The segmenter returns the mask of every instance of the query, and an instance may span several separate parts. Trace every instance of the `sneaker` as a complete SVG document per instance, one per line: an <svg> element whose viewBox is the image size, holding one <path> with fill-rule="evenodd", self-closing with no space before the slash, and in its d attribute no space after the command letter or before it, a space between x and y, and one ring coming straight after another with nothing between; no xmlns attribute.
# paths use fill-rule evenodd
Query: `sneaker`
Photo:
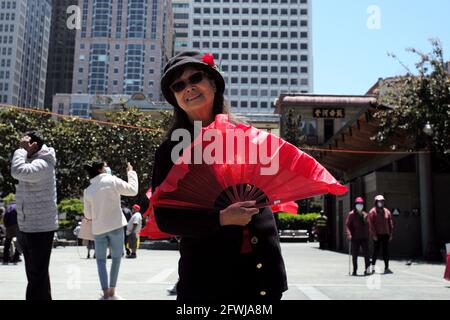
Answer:
<svg viewBox="0 0 450 320"><path fill-rule="evenodd" d="M352 276L357 276L357 272L355 271L353 271Z"/></svg>
<svg viewBox="0 0 450 320"><path fill-rule="evenodd" d="M108 298L108 300L125 300L124 298L116 294L113 296Z"/></svg>
<svg viewBox="0 0 450 320"><path fill-rule="evenodd" d="M125 258L132 259L136 259L137 258L136 254L132 254L128 256Z"/></svg>
<svg viewBox="0 0 450 320"><path fill-rule="evenodd" d="M384 274L393 274L393 272L388 268L387 267L384 271Z"/></svg>
<svg viewBox="0 0 450 320"><path fill-rule="evenodd" d="M104 296L103 293L101 293L99 299L97 300L109 300L109 297Z"/></svg>

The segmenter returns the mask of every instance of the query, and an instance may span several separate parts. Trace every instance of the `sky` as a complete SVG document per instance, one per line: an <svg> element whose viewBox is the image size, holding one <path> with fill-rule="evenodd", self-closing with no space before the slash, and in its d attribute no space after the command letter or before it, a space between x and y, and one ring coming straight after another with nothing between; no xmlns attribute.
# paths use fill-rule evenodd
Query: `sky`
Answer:
<svg viewBox="0 0 450 320"><path fill-rule="evenodd" d="M405 74L405 69L395 60L387 55L389 51L396 54L400 60L413 69L418 59L415 55L404 50L411 47L427 52L431 51L430 38L439 38L443 44L445 61L450 61L450 0L312 0L312 14L314 93L319 94L364 94L379 78Z"/></svg>

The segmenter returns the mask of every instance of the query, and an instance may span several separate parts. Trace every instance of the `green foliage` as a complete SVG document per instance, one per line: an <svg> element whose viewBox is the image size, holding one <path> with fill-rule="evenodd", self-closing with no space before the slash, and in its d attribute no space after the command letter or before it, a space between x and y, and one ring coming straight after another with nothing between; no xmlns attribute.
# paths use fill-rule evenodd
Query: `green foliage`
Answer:
<svg viewBox="0 0 450 320"><path fill-rule="evenodd" d="M305 144L306 138L305 136L301 134L299 125L301 121L301 116L294 113L293 109L289 109L286 119L285 124L285 135L284 137L286 141L298 147L302 146Z"/></svg>
<svg viewBox="0 0 450 320"><path fill-rule="evenodd" d="M65 213L67 219L60 220L59 224L61 229L73 229L82 218L83 214L83 203L80 199L76 198L71 199L65 199L61 201L58 205L58 211L61 215L61 213Z"/></svg>
<svg viewBox="0 0 450 320"><path fill-rule="evenodd" d="M438 40L431 40L432 52L425 54L415 49L407 49L418 56L419 60L415 65L416 69L414 73L407 68L407 74L393 79L387 79L381 87L378 94L378 104L390 107L379 111L375 115L381 122L378 134L371 139L386 144L393 144L392 141L396 141L396 147L419 150L425 148L429 142L429 147L438 154L447 158L450 154L450 76L445 69L442 45ZM433 126L433 132L430 137L425 134L423 130L428 121ZM413 138L405 141L406 135Z"/></svg>
<svg viewBox="0 0 450 320"><path fill-rule="evenodd" d="M107 121L126 126L139 127L132 128L89 121L83 121L74 117L65 118L59 121L55 121L49 117L31 112L22 112L9 108L0 108L0 144L2 148L0 155L0 173L4 176L3 194L15 193L15 181L10 174L10 161L13 153L18 147L21 137L29 130L36 129L42 132L48 146L55 148L57 159L57 187L59 199L74 198L80 197L89 183L87 175L83 168L84 164L89 161L100 158L107 161L112 170L113 174L126 179L126 169L127 161L131 163L138 174L140 193L144 195L150 185L155 151L162 141L164 132L169 124L169 112L164 112L161 119L143 113L136 108L130 108L124 111L107 114Z"/></svg>
<svg viewBox="0 0 450 320"><path fill-rule="evenodd" d="M11 193L9 194L5 197L3 199L4 205L7 206L12 202L15 201L15 194Z"/></svg>
<svg viewBox="0 0 450 320"><path fill-rule="evenodd" d="M278 216L278 229L283 230L296 230L300 229L305 230L311 230L314 224L315 219L321 215L318 213L312 213L295 215L290 213L286 213L280 212Z"/></svg>

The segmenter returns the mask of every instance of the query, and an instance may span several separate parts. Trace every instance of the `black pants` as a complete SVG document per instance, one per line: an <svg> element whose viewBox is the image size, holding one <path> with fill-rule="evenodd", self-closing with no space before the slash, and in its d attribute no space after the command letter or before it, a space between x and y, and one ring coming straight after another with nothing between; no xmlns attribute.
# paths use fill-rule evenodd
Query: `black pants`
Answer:
<svg viewBox="0 0 450 320"><path fill-rule="evenodd" d="M128 241L128 237L126 233L127 227L126 225L123 229L124 229L124 245L127 256L128 255L130 254L130 250L131 249L127 248Z"/></svg>
<svg viewBox="0 0 450 320"><path fill-rule="evenodd" d="M380 250L380 246L381 246L383 253L383 258L385 265L385 269L389 269L389 243L390 235L386 234L381 235L379 233L377 236L378 240L374 242L374 250L372 260L372 264L374 267Z"/></svg>
<svg viewBox="0 0 450 320"><path fill-rule="evenodd" d="M51 293L49 273L49 264L53 241L54 232L29 233L19 232L19 242L22 248L25 260L25 265L28 282L26 294L26 300L52 300Z"/></svg>
<svg viewBox="0 0 450 320"><path fill-rule="evenodd" d="M369 240L367 239L352 239L351 242L351 250L353 261L353 271L356 273L358 266L357 262L360 248L362 248L365 264L365 271L366 269L366 272L370 265L369 250Z"/></svg>
<svg viewBox="0 0 450 320"><path fill-rule="evenodd" d="M136 233L132 232L128 237L128 240L129 248L131 251L131 253L135 255L137 250L137 237Z"/></svg>

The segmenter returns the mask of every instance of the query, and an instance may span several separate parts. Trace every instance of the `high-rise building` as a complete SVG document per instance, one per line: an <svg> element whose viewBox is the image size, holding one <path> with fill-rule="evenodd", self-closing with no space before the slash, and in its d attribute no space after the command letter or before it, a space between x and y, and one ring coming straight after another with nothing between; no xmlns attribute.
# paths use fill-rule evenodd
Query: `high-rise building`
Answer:
<svg viewBox="0 0 450 320"><path fill-rule="evenodd" d="M103 95L108 94L133 94L139 92L143 93L151 100L161 100L160 80L162 69L172 54L172 33L173 24L171 0L79 0L82 16L81 30L77 30L73 75L72 92L76 94L86 93Z"/></svg>
<svg viewBox="0 0 450 320"><path fill-rule="evenodd" d="M206 52L212 52L220 65L226 81L226 94L234 112L243 113L272 113L275 99L283 92L307 93L312 91L313 87L312 67L311 0L193 0L189 25L190 47Z"/></svg>
<svg viewBox="0 0 450 320"><path fill-rule="evenodd" d="M50 0L0 0L0 102L25 107L37 107L41 108L44 106L45 88L52 6Z"/></svg>
<svg viewBox="0 0 450 320"><path fill-rule="evenodd" d="M78 4L78 0L52 0L52 19L50 35L47 75L45 97L45 107L51 109L53 96L58 93L71 93L72 87L72 82L74 59L75 46L76 26L68 26L70 15L67 11L70 7Z"/></svg>
<svg viewBox="0 0 450 320"><path fill-rule="evenodd" d="M174 53L175 55L182 51L186 50L189 45L189 25L190 9L192 0L172 0L172 4L174 17Z"/></svg>

